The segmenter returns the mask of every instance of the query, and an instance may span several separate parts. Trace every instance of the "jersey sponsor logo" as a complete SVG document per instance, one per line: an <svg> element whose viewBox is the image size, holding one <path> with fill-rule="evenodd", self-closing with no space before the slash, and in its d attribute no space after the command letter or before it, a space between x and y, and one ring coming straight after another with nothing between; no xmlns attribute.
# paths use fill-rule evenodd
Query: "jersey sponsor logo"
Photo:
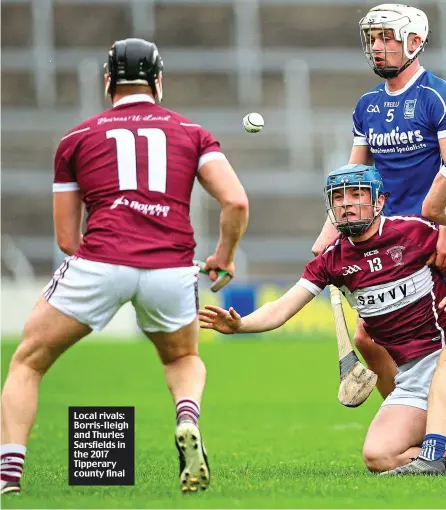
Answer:
<svg viewBox="0 0 446 510"><path fill-rule="evenodd" d="M404 105L404 119L410 119L414 118L415 114L415 109L417 101L417 99L412 99L414 100L405 100Z"/></svg>
<svg viewBox="0 0 446 510"><path fill-rule="evenodd" d="M374 132L374 128L369 128L368 141L370 145L375 146L390 146L394 145L407 144L417 142L421 142L425 139L421 133L421 130L417 130L401 131L399 127L397 127L386 133L378 133Z"/></svg>
<svg viewBox="0 0 446 510"><path fill-rule="evenodd" d="M377 255L379 252L379 250L372 250L364 253L364 257L372 256L373 255Z"/></svg>
<svg viewBox="0 0 446 510"><path fill-rule="evenodd" d="M401 301L409 295L413 295L416 291L415 286L412 281L409 281L396 286L369 293L357 294L357 302L360 307L371 305L382 305L384 306L391 305L397 302Z"/></svg>
<svg viewBox="0 0 446 510"><path fill-rule="evenodd" d="M389 132L383 133L376 133L373 128L369 128L367 140L372 153L402 153L416 150L428 147L424 142L424 137L421 132L421 130L416 130L400 131L400 127L396 127Z"/></svg>
<svg viewBox="0 0 446 510"><path fill-rule="evenodd" d="M374 105L370 104L367 109L367 112L372 113L380 113L380 110L378 105Z"/></svg>
<svg viewBox="0 0 446 510"><path fill-rule="evenodd" d="M351 307L357 310L361 317L369 317L383 315L398 310L414 303L431 292L434 284L431 270L428 266L424 266L419 271L398 280L372 286L359 288L353 291L349 291L345 286L343 288L344 294ZM361 286L361 281L357 284Z"/></svg>
<svg viewBox="0 0 446 510"><path fill-rule="evenodd" d="M363 270L360 267L356 265L351 265L353 266L346 266L342 267L343 271L342 275L345 276L356 273Z"/></svg>
<svg viewBox="0 0 446 510"><path fill-rule="evenodd" d="M386 254L390 255L395 265L395 266L399 266L404 265L403 258L403 251L407 248L403 246L394 246L386 251Z"/></svg>
<svg viewBox="0 0 446 510"><path fill-rule="evenodd" d="M112 205L111 205L110 209L114 209L118 207L119 205L123 205L127 206L130 204L129 200L123 197L119 197L121 198L116 199Z"/></svg>
<svg viewBox="0 0 446 510"><path fill-rule="evenodd" d="M391 108L397 108L399 105L400 104L398 100L397 102L384 102L384 107Z"/></svg>
<svg viewBox="0 0 446 510"><path fill-rule="evenodd" d="M121 205L128 207L132 209L140 212L145 215L154 216L160 216L167 217L170 210L170 206L166 206L159 204L147 204L141 203L135 200L130 201L123 196L114 201L110 208L111 209L115 209Z"/></svg>

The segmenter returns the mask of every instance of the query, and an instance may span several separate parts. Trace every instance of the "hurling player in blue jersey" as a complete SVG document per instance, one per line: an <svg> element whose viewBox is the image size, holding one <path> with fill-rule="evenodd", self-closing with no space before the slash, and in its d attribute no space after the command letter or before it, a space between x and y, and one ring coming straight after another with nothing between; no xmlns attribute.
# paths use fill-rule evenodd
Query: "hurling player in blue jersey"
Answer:
<svg viewBox="0 0 446 510"><path fill-rule="evenodd" d="M360 31L364 54L375 73L386 80L360 97L353 115L353 127L354 141L349 163L366 164L372 160L383 178L386 190L389 194L384 211L385 215L421 214L422 204L442 163L446 158L446 82L423 68L418 58L426 45L429 32L428 19L424 12L418 9L398 4L382 4L370 10L360 22ZM359 320L354 342L370 368L378 374L377 386L384 399L394 388L394 377L397 372L395 365L384 349L374 343L367 334ZM338 234L328 219L312 250L314 254L319 254ZM441 227L436 253L431 259L441 271L446 272L446 227Z"/></svg>

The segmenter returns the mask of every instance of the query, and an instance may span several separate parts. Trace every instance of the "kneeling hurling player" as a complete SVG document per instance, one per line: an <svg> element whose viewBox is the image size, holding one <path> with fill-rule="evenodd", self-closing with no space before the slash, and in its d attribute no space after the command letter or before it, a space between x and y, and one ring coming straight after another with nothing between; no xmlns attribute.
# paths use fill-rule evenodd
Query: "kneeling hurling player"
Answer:
<svg viewBox="0 0 446 510"><path fill-rule="evenodd" d="M446 315L439 304L446 296L446 286L439 272L426 264L435 249L439 233L436 225L418 216L383 216L382 212L386 198L381 177L375 167L357 164L351 164L329 173L325 193L328 214L340 234L339 238L322 253L308 263L301 278L290 290L277 300L266 304L254 312L242 318L232 307L229 311L213 306L207 306L200 313L201 327L215 330L225 334L238 333L257 333L278 328L298 312L330 283L341 289L349 303L364 320L367 333L386 349L398 367L395 383L396 388L385 400L369 427L363 450L364 461L371 472L382 472L406 464L419 453L426 428L427 395L438 357L445 344ZM437 474L445 474L445 459L440 459Z"/></svg>

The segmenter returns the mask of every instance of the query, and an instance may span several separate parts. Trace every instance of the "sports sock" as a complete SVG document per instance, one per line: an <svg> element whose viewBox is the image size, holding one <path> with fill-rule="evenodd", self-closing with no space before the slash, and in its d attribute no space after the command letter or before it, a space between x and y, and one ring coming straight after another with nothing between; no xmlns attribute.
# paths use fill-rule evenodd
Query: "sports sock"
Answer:
<svg viewBox="0 0 446 510"><path fill-rule="evenodd" d="M177 401L176 406L176 416L177 424L183 421L192 421L196 425L198 424L198 420L200 413L200 407L198 403L194 400L189 398L184 398Z"/></svg>
<svg viewBox="0 0 446 510"><path fill-rule="evenodd" d="M446 436L441 435L437 434L427 434L424 439L421 452L420 451L419 457L425 460L434 461L439 459L445 455L446 445Z"/></svg>
<svg viewBox="0 0 446 510"><path fill-rule="evenodd" d="M0 475L1 479L1 487L2 489L7 482L19 482L23 472L23 468L26 450L25 446L17 444L4 444L0 446L1 458L1 471Z"/></svg>

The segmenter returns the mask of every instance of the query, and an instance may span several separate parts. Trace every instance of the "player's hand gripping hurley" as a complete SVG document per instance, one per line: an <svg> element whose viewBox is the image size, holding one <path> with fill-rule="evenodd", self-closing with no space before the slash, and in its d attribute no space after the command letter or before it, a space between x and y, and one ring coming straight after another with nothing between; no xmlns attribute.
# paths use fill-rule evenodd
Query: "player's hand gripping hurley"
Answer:
<svg viewBox="0 0 446 510"><path fill-rule="evenodd" d="M346 324L342 306L340 290L334 286L330 284L330 298L334 316L339 358L340 376L340 385L338 395L338 399L344 406L351 407L357 407L363 403L368 397L376 385L377 377L375 373L364 366L359 360L352 346Z"/></svg>
<svg viewBox="0 0 446 510"><path fill-rule="evenodd" d="M211 271L215 271L217 274L217 279L211 284L210 288L214 293L220 290L230 282L234 275L228 271L219 269L213 269L205 270L206 264L204 261L194 260L194 264L200 267L200 273L204 274L209 275Z"/></svg>

